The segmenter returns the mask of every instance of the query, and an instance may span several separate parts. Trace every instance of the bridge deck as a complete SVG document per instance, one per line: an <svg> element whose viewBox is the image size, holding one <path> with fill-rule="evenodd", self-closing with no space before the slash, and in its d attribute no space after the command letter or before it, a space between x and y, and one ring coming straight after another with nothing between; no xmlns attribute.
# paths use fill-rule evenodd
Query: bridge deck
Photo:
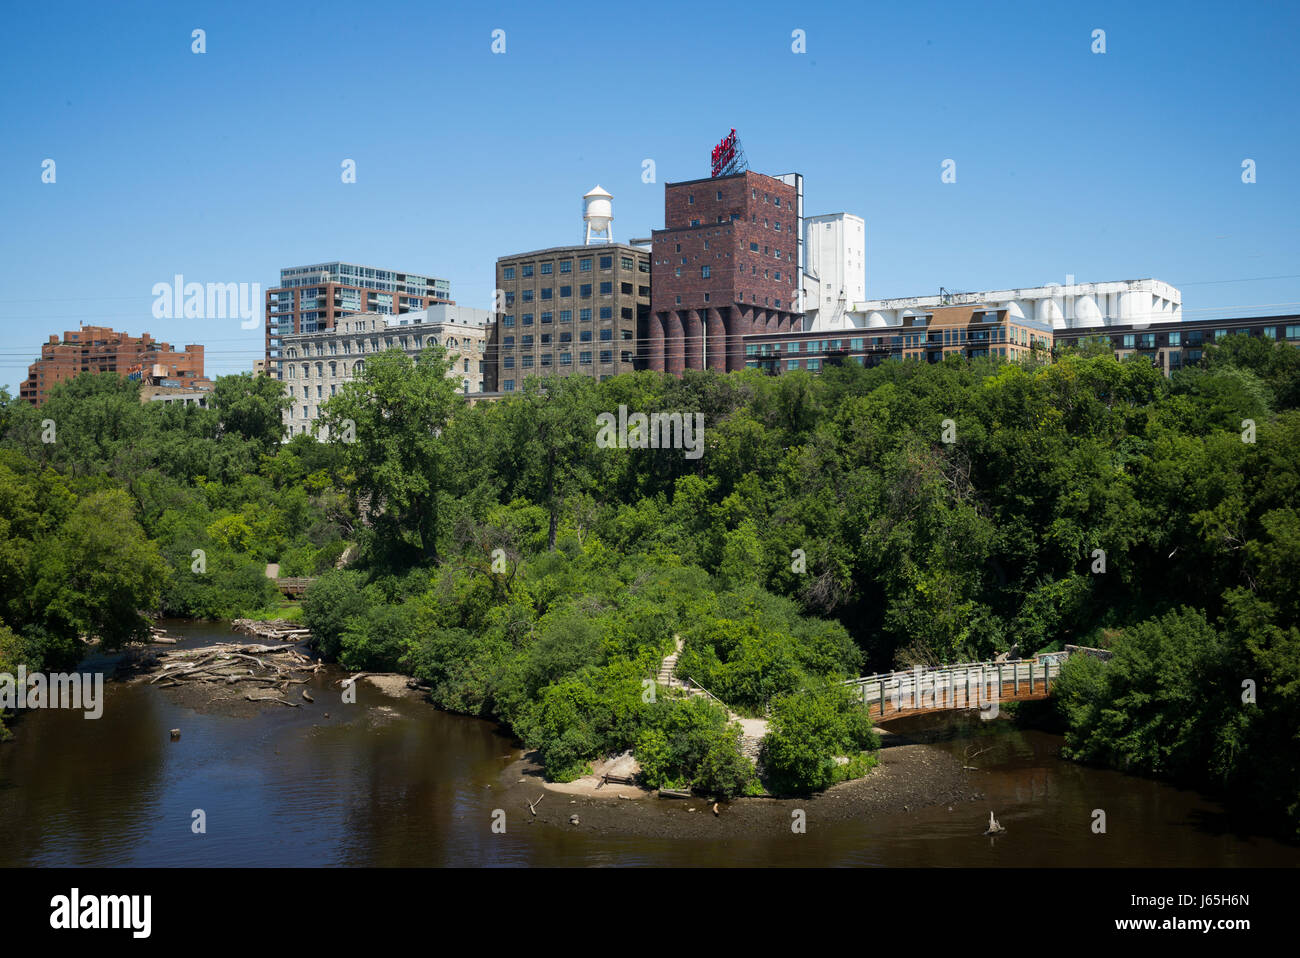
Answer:
<svg viewBox="0 0 1300 958"><path fill-rule="evenodd" d="M1055 654L1038 658L1008 662L967 663L931 669L878 674L845 683L858 689L863 704L878 722L897 717L935 712L978 708L984 704L1042 699L1048 696L1051 685L1059 673L1062 656Z"/></svg>

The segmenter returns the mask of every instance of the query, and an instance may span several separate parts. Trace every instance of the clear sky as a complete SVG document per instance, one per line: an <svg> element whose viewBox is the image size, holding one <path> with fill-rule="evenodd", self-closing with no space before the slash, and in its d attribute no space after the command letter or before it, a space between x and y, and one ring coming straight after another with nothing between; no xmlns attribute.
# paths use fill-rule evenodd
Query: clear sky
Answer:
<svg viewBox="0 0 1300 958"><path fill-rule="evenodd" d="M0 380L14 393L47 335L91 323L208 347L208 374L247 369L263 352L263 328L241 329L238 320L154 319L152 287L182 273L188 281L275 285L280 267L338 260L447 277L458 303L488 307L497 256L581 240L581 195L598 183L614 194L615 240L644 236L663 223L663 182L707 176L710 147L734 126L755 171L805 174L805 213L854 212L867 220L867 295L872 298L1035 285L1154 277L1181 287L1187 319L1228 307L1286 304L1253 312L1300 311L1300 140L1296 2L1218 3L684 3L518 4L409 2L8 3L0 40ZM1242 160L1255 160L1257 183L1242 184ZM206 54L192 53L192 30L206 30ZM941 183L943 160L956 161L956 183ZM343 160L356 161L356 183L341 182ZM792 53L792 31L804 30L807 53ZM493 30L505 30L505 54L491 52ZM55 160L55 183L42 183L43 160ZM1092 53L1095 29L1105 30L1106 53ZM654 160L656 183L642 182L643 160Z"/></svg>

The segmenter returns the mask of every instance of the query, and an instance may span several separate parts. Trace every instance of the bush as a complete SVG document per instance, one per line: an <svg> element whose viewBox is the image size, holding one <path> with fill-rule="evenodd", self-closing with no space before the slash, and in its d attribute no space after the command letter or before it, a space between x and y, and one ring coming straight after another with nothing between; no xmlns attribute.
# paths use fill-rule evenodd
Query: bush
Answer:
<svg viewBox="0 0 1300 958"><path fill-rule="evenodd" d="M337 658L341 648L341 639L351 620L366 613L371 605L365 590L365 579L361 573L350 570L337 570L322 576L308 588L302 603L304 620L316 639L321 653L328 659Z"/></svg>
<svg viewBox="0 0 1300 958"><path fill-rule="evenodd" d="M769 732L762 744L762 762L771 787L777 793L814 791L827 788L855 770L841 771L834 761L836 756L849 756L851 765L860 752L879 749L879 736L874 732L868 713L843 685L824 685L781 696L773 701Z"/></svg>

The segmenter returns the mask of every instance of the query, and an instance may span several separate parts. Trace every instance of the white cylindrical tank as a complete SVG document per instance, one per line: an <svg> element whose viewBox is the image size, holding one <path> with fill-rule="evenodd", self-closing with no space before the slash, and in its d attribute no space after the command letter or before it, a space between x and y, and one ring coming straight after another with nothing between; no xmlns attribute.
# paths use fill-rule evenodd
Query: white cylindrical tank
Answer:
<svg viewBox="0 0 1300 958"><path fill-rule="evenodd" d="M612 195L598 185L584 196L584 220L592 232L606 233L613 218L612 209Z"/></svg>

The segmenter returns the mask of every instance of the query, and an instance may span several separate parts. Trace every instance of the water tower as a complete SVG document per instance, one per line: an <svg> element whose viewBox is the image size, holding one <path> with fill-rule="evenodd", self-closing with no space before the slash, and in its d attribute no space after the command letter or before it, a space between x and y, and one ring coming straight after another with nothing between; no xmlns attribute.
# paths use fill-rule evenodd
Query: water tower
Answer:
<svg viewBox="0 0 1300 958"><path fill-rule="evenodd" d="M584 196L585 245L590 245L594 235L599 234L606 243L612 243L612 195L598 185Z"/></svg>

